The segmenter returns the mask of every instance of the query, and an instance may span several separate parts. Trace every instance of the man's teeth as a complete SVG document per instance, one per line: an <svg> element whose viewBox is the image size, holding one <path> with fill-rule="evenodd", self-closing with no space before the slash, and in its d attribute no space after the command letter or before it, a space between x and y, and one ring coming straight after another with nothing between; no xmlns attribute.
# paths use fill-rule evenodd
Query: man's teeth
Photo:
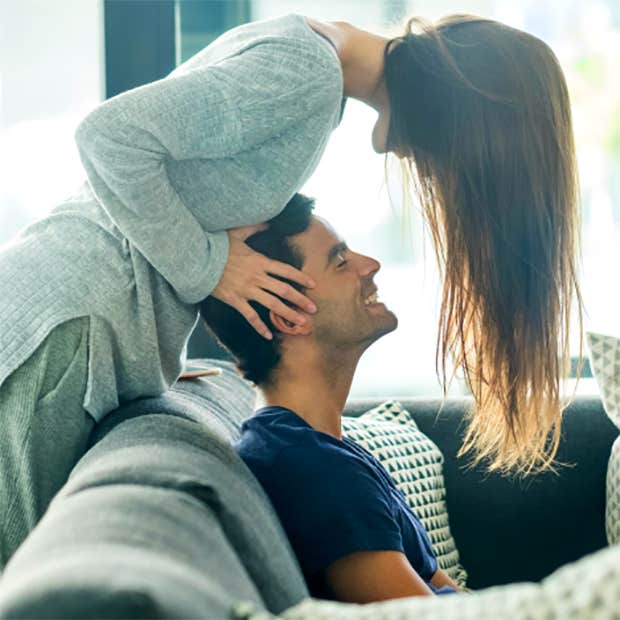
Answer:
<svg viewBox="0 0 620 620"><path fill-rule="evenodd" d="M373 294L364 300L364 304L367 305L374 303L376 303L378 299L378 295L379 294L375 293Z"/></svg>

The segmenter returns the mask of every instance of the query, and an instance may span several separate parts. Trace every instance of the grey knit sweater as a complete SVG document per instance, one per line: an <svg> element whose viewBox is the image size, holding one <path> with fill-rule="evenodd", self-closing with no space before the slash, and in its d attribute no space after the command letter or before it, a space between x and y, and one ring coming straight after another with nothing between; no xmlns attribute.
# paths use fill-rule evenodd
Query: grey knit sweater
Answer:
<svg viewBox="0 0 620 620"><path fill-rule="evenodd" d="M251 23L227 32L164 79L124 93L101 104L78 127L76 139L88 180L77 194L53 210L49 216L31 226L0 252L0 384L29 357L54 326L78 316L90 316L89 373L84 408L98 420L124 400L162 393L174 382L182 368L185 345L198 316L196 304L210 293L220 279L228 256L226 228L258 223L275 216L312 173L341 114L342 70L335 51L297 14L275 19Z"/></svg>

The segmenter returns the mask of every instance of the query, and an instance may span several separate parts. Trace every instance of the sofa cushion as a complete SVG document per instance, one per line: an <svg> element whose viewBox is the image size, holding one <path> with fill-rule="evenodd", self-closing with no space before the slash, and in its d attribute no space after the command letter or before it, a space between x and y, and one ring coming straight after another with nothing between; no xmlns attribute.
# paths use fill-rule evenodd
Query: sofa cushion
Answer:
<svg viewBox="0 0 620 620"><path fill-rule="evenodd" d="M587 337L591 366L600 390L605 410L614 424L620 429L620 338L588 332ZM608 544L620 544L620 437L617 438L612 448L608 464L606 484L606 512L605 521Z"/></svg>
<svg viewBox="0 0 620 620"><path fill-rule="evenodd" d="M250 600L259 608L264 608L264 602L222 529L217 511L187 493L165 488L121 482L87 488L54 502L42 520L7 565L0 589L0 617L15 620L22 618L183 618L227 617L230 609L239 599Z"/></svg>
<svg viewBox="0 0 620 620"><path fill-rule="evenodd" d="M107 416L93 436L93 447L85 454L35 530L6 567L0 594L0 617L158 617L227 617L231 606L242 598L276 613L296 603L309 594L293 552L265 493L230 444L244 415L253 413L243 381L225 373L206 382L183 382L162 397L135 401ZM222 387L221 380L233 384Z"/></svg>
<svg viewBox="0 0 620 620"><path fill-rule="evenodd" d="M467 575L459 561L459 554L450 530L446 502L446 492L442 473L443 457L438 447L425 435L418 428L410 414L398 401L387 401L356 418L342 417L342 433L369 451L384 467L404 495L409 506L421 521L427 531L440 567L461 587L465 587Z"/></svg>

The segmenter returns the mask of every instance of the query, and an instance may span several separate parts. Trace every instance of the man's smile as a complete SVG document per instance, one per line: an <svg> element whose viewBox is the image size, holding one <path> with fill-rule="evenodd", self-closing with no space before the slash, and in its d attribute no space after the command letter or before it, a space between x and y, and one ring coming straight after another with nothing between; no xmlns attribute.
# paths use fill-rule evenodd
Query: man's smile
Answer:
<svg viewBox="0 0 620 620"><path fill-rule="evenodd" d="M388 310L384 303L378 301L378 289L375 287L371 292L364 297L363 302L366 307L369 311L379 310Z"/></svg>
<svg viewBox="0 0 620 620"><path fill-rule="evenodd" d="M364 302L365 305L369 305L377 302L378 296L378 291L377 287L375 287L369 291L365 293Z"/></svg>

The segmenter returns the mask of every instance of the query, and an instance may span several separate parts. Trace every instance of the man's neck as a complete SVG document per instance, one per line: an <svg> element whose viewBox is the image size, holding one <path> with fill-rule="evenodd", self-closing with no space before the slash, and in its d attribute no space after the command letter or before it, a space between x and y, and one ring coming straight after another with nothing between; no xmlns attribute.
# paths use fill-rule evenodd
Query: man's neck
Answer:
<svg viewBox="0 0 620 620"><path fill-rule="evenodd" d="M262 402L267 406L280 406L292 410L317 430L331 435L339 439L342 439L341 417L351 386L354 373L361 354L357 352L348 354L328 355L314 351L305 352L303 356L288 355L281 361L270 385L261 387Z"/></svg>

